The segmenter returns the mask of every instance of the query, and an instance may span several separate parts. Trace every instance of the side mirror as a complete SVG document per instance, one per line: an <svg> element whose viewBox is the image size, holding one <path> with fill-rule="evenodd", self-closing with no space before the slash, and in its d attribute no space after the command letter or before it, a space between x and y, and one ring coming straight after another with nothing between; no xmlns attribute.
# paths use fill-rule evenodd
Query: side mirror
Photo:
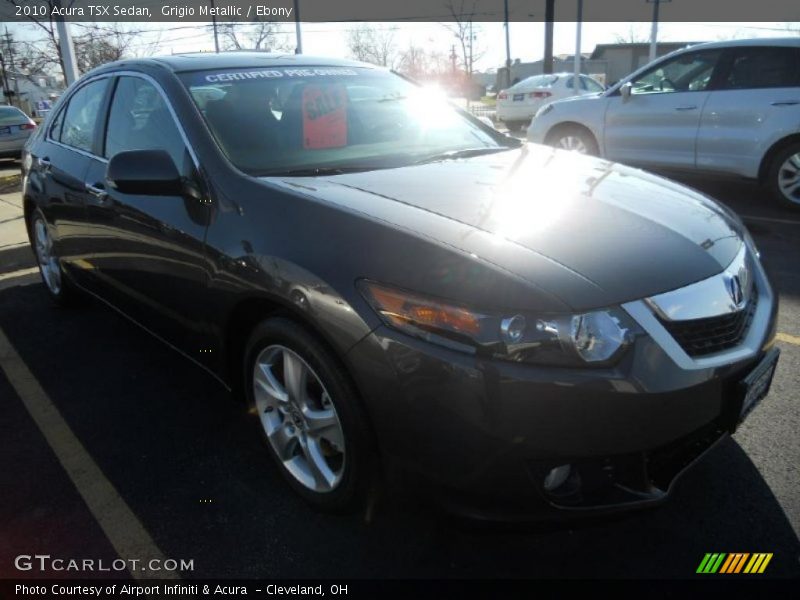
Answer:
<svg viewBox="0 0 800 600"><path fill-rule="evenodd" d="M632 86L631 82L627 82L621 86L619 90L623 101L627 101L631 96Z"/></svg>
<svg viewBox="0 0 800 600"><path fill-rule="evenodd" d="M183 187L182 180L175 164L170 155L165 150L135 150L121 152L113 156L108 163L106 174L106 182L109 187L122 193L129 194L164 196L179 196L183 194Z"/></svg>

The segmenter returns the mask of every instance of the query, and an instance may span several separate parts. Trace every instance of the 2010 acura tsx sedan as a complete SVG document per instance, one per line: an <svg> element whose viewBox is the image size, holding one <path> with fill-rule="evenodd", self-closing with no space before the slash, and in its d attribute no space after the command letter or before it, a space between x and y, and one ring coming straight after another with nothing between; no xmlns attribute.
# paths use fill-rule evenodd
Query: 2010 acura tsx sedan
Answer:
<svg viewBox="0 0 800 600"><path fill-rule="evenodd" d="M358 506L378 473L401 474L462 514L496 517L603 512L657 503L667 497L677 475L736 426L767 393L779 353L773 345L777 300L752 240L737 216L708 198L667 180L613 163L508 138L398 75L363 64L304 56L230 53L116 62L89 73L72 86L28 144L23 159L25 216L46 289L59 304L91 292L198 363L249 401L255 427L292 489L320 508L336 510Z"/></svg>

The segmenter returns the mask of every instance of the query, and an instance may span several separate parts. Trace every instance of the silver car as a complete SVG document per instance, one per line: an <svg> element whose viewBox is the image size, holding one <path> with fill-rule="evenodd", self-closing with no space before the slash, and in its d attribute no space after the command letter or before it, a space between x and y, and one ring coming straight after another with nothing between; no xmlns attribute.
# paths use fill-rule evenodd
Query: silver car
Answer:
<svg viewBox="0 0 800 600"><path fill-rule="evenodd" d="M24 145L32 133L37 127L34 121L21 110L12 106L0 106L0 158L19 158Z"/></svg>
<svg viewBox="0 0 800 600"><path fill-rule="evenodd" d="M528 130L528 140L601 156L619 162L655 168L704 171L756 179L767 185L776 199L786 205L800 210L800 38L741 40L700 44L676 51L636 71L599 96L581 97L554 102L539 110Z"/></svg>

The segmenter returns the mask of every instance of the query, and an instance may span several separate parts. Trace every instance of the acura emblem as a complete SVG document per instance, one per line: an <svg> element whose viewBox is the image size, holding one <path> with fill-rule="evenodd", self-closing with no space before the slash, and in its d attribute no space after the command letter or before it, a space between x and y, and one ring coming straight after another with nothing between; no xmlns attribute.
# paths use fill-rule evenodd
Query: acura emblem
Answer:
<svg viewBox="0 0 800 600"><path fill-rule="evenodd" d="M734 275L729 277L727 282L728 286L728 292L735 306L739 308L744 304L744 295L742 285L738 275Z"/></svg>

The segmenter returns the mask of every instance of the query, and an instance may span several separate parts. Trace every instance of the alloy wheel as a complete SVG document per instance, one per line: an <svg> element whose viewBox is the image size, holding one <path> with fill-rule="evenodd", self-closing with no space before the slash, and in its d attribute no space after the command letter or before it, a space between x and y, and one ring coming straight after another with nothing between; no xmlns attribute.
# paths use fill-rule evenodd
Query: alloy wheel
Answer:
<svg viewBox="0 0 800 600"><path fill-rule="evenodd" d="M34 246L38 264L40 268L44 281L50 291L53 295L58 296L61 291L61 276L60 265L57 257L53 253L53 242L46 225L44 221L41 217L37 217L34 222Z"/></svg>
<svg viewBox="0 0 800 600"><path fill-rule="evenodd" d="M311 366L295 352L281 345L270 345L261 351L256 358L253 369L253 388L256 408L262 426L272 448L286 470L300 483L311 491L322 493L333 491L341 481L345 465L344 431L332 400L320 378Z"/></svg>
<svg viewBox="0 0 800 600"><path fill-rule="evenodd" d="M800 151L786 158L778 170L778 187L783 196L792 203L800 204Z"/></svg>
<svg viewBox="0 0 800 600"><path fill-rule="evenodd" d="M577 152L581 154L587 154L588 150L586 145L582 139L578 136L572 135L567 135L560 137L557 143L557 147L563 149Z"/></svg>

